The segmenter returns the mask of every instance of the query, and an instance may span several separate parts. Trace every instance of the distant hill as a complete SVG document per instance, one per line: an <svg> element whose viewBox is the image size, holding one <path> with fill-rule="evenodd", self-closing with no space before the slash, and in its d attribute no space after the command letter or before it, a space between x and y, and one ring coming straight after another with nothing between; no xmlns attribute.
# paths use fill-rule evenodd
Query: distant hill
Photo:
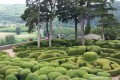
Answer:
<svg viewBox="0 0 120 80"><path fill-rule="evenodd" d="M0 4L0 27L1 25L5 25L20 24L24 23L26 22L22 21L21 17L20 19L21 14L23 14L25 9L26 9L26 8L25 4L18 4L12 5L4 4ZM114 11L115 16L116 16L120 23L120 1L115 1L115 3L111 5L113 5L113 7L117 8L117 11ZM56 19L54 21L54 25L57 26L72 26L70 27L74 26L74 21L69 21L67 25L65 24L58 23L60 22ZM96 26L97 23L95 23L97 22L93 20L92 23L93 26Z"/></svg>
<svg viewBox="0 0 120 80"><path fill-rule="evenodd" d="M21 13L22 15L26 7L24 4L18 4L12 5L4 4L0 4L0 22L1 26L2 24L6 25L7 23L7 25L12 24L20 24L25 22L23 21L22 21L21 17L20 19Z"/></svg>

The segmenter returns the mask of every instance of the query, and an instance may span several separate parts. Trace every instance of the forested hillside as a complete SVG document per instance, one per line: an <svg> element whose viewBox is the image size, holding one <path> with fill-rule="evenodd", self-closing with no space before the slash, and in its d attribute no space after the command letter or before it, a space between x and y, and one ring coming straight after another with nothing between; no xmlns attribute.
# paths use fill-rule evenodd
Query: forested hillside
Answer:
<svg viewBox="0 0 120 80"><path fill-rule="evenodd" d="M11 24L9 25L14 24L20 24L25 22L23 21L22 21L21 17L20 19L21 13L22 15L25 9L26 8L24 4L18 4L12 5L4 4L0 4L0 25L6 25L7 23L7 25ZM114 11L115 16L117 17L120 22L120 1L116 1L113 5L113 7L117 8L117 11ZM69 21L69 23L67 25L65 24L58 23L60 22L56 19L54 21L54 25L57 26L70 26L68 27L73 26L74 26L74 22L73 21ZM95 25L96 25L96 22L93 21L92 24Z"/></svg>
<svg viewBox="0 0 120 80"><path fill-rule="evenodd" d="M20 16L24 11L26 7L25 6L25 5L20 4L12 5L4 4L0 4L0 23L1 25L4 24L2 25L7 24L16 24L23 23L23 22L20 17Z"/></svg>

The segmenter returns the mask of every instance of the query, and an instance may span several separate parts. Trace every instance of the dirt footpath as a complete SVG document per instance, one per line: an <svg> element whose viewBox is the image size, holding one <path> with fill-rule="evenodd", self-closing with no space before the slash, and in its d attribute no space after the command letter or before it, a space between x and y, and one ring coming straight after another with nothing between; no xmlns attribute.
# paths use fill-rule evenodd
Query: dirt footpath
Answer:
<svg viewBox="0 0 120 80"><path fill-rule="evenodd" d="M7 50L2 50L4 51L8 53L9 53L10 57L14 57L15 53L14 51L13 53L13 49L5 49Z"/></svg>

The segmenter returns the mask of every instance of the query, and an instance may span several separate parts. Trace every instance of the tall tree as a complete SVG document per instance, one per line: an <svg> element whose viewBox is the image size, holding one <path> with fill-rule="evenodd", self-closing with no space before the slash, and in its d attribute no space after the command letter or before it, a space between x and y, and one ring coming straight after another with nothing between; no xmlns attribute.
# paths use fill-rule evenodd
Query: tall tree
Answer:
<svg viewBox="0 0 120 80"><path fill-rule="evenodd" d="M25 13L21 15L21 18L28 23L26 23L26 27L27 25L29 30L27 31L29 32L33 32L35 28L35 26L37 26L38 36L38 47L40 47L40 30L41 24L40 26L39 22L46 22L47 29L48 29L48 25L47 24L49 21L49 14L50 14L48 9L46 5L45 6L45 1L40 2L40 0L26 0L26 4L28 8L23 12ZM37 14L39 15L36 15Z"/></svg>
<svg viewBox="0 0 120 80"><path fill-rule="evenodd" d="M79 4L78 1L80 0L58 0L57 4L58 2L57 7L58 11L57 9L57 15L59 20L66 23L71 20L74 21L75 25L74 23L75 27L75 40L77 40L78 35L78 31L77 26L80 21L79 16L80 12L79 11L79 7L78 9Z"/></svg>

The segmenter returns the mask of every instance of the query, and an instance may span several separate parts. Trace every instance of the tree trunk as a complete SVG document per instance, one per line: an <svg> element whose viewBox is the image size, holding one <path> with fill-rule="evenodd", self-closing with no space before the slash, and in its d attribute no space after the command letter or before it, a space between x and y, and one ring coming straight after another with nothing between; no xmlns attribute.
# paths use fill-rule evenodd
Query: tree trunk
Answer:
<svg viewBox="0 0 120 80"><path fill-rule="evenodd" d="M39 4L38 7L39 5L38 17L38 41L37 45L38 43L38 48L40 48L40 41L41 43L40 39L41 35L40 34L40 26L41 28L40 23L40 4L41 6L40 0L39 0Z"/></svg>
<svg viewBox="0 0 120 80"><path fill-rule="evenodd" d="M46 29L48 38L49 40L49 35L48 24L48 20L46 20Z"/></svg>
<svg viewBox="0 0 120 80"><path fill-rule="evenodd" d="M91 29L90 16L91 15L90 11L91 11L90 7L91 3L90 5L91 0L88 0L87 5L88 11L87 18L88 16L87 21L87 25L85 29L85 34L89 34Z"/></svg>
<svg viewBox="0 0 120 80"><path fill-rule="evenodd" d="M74 20L75 24L75 40L77 40L78 34L77 23L77 18L76 16Z"/></svg>
<svg viewBox="0 0 120 80"><path fill-rule="evenodd" d="M84 18L81 18L81 35L82 45L86 44L85 43L84 30Z"/></svg>
<svg viewBox="0 0 120 80"><path fill-rule="evenodd" d="M38 23L38 34L37 32L38 36L38 48L40 48L40 41L41 43L40 38L40 25Z"/></svg>
<svg viewBox="0 0 120 80"><path fill-rule="evenodd" d="M101 18L102 24L102 40L104 41L105 40L104 33L104 29L103 22L103 18Z"/></svg>
<svg viewBox="0 0 120 80"><path fill-rule="evenodd" d="M49 47L53 46L51 45L52 41L51 42L52 32L52 14L50 17L50 25L49 38Z"/></svg>
<svg viewBox="0 0 120 80"><path fill-rule="evenodd" d="M87 21L87 25L85 29L85 33L86 35L90 33L91 28L90 17L88 15Z"/></svg>

